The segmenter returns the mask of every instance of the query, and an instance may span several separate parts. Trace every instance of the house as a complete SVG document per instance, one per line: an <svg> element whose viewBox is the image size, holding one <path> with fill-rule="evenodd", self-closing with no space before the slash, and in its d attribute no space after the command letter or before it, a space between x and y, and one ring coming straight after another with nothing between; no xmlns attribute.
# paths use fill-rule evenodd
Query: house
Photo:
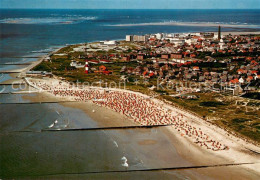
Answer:
<svg viewBox="0 0 260 180"><path fill-rule="evenodd" d="M188 52L184 52L182 53L184 57L190 57L190 53Z"/></svg>
<svg viewBox="0 0 260 180"><path fill-rule="evenodd" d="M103 59L98 62L102 63L112 63L112 61L104 59Z"/></svg>
<svg viewBox="0 0 260 180"><path fill-rule="evenodd" d="M238 69L237 72L239 74L246 74L247 72L247 70L242 69Z"/></svg>
<svg viewBox="0 0 260 180"><path fill-rule="evenodd" d="M258 71L256 70L252 70L251 73L255 75L257 75Z"/></svg>
<svg viewBox="0 0 260 180"><path fill-rule="evenodd" d="M167 54L162 54L161 57L163 59L169 59L169 55Z"/></svg>
<svg viewBox="0 0 260 180"><path fill-rule="evenodd" d="M144 60L145 59L145 55L143 54L138 54L137 57L138 60Z"/></svg>
<svg viewBox="0 0 260 180"><path fill-rule="evenodd" d="M190 54L191 59L192 58L195 58L197 56L194 54Z"/></svg>
<svg viewBox="0 0 260 180"><path fill-rule="evenodd" d="M246 80L248 82L250 82L254 79L253 76L248 76Z"/></svg>
<svg viewBox="0 0 260 180"><path fill-rule="evenodd" d="M88 63L97 64L100 62L97 60L89 60Z"/></svg>
<svg viewBox="0 0 260 180"><path fill-rule="evenodd" d="M239 83L244 84L245 80L241 77L239 80Z"/></svg>
<svg viewBox="0 0 260 180"><path fill-rule="evenodd" d="M79 68L83 68L86 66L82 64L77 61L73 61L75 60L71 61L70 66L72 67Z"/></svg>
<svg viewBox="0 0 260 180"><path fill-rule="evenodd" d="M128 61L126 62L130 61L130 56L123 56L122 59L124 61Z"/></svg>
<svg viewBox="0 0 260 180"><path fill-rule="evenodd" d="M172 59L181 59L182 58L182 54L180 53L172 53L171 56Z"/></svg>
<svg viewBox="0 0 260 180"><path fill-rule="evenodd" d="M237 79L230 80L230 83L233 84L238 84L239 83L239 79L235 78Z"/></svg>
<svg viewBox="0 0 260 180"><path fill-rule="evenodd" d="M118 44L118 42L113 40L109 41L100 41L100 44L111 46L113 46L117 44Z"/></svg>
<svg viewBox="0 0 260 180"><path fill-rule="evenodd" d="M201 69L197 66L195 66L191 69L193 69L193 71L199 71Z"/></svg>

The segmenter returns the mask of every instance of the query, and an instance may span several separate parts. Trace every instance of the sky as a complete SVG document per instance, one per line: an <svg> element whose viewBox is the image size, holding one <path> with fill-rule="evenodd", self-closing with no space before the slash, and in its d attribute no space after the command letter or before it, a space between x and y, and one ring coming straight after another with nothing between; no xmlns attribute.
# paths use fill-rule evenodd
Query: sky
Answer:
<svg viewBox="0 0 260 180"><path fill-rule="evenodd" d="M260 0L0 0L0 8L27 8L32 9L30 8L45 9L260 9Z"/></svg>

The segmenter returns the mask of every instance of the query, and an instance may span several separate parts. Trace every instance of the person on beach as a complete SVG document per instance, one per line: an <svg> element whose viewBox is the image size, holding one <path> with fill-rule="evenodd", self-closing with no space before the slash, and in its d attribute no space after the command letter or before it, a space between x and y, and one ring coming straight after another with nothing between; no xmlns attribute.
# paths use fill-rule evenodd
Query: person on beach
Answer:
<svg viewBox="0 0 260 180"><path fill-rule="evenodd" d="M130 118L135 122L139 124L147 126L148 125L172 125L179 132L181 136L190 138L198 145L210 150L216 151L221 150L226 150L230 148L221 143L211 138L205 133L203 132L201 128L196 128L187 122L188 117L183 114L172 111L168 111L163 105L158 106L156 102L150 98L147 98L138 94L119 90L118 91L114 90L105 91L101 89L97 88L92 88L80 89L67 84L59 82L50 84L46 82L42 81L33 81L32 84L38 87L43 90L51 93L55 96L66 98L66 97L71 98L76 101L91 101L99 106L105 107L109 108Z"/></svg>

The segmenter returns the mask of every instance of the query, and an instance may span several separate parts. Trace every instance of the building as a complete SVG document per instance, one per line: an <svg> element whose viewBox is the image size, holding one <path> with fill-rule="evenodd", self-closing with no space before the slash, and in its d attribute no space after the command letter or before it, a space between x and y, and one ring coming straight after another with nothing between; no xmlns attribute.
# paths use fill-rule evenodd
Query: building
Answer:
<svg viewBox="0 0 260 180"><path fill-rule="evenodd" d="M75 52L85 52L87 47L85 46L79 46L75 48L73 48L74 53Z"/></svg>
<svg viewBox="0 0 260 180"><path fill-rule="evenodd" d="M130 56L126 56L122 57L122 60L125 61L130 61Z"/></svg>
<svg viewBox="0 0 260 180"><path fill-rule="evenodd" d="M102 63L112 63L112 61L105 59L103 59L98 62Z"/></svg>
<svg viewBox="0 0 260 180"><path fill-rule="evenodd" d="M204 38L213 38L214 37L214 33L206 32L202 32L204 33L200 33L200 36Z"/></svg>
<svg viewBox="0 0 260 180"><path fill-rule="evenodd" d="M52 77L53 76L51 72L41 71L27 71L26 74L27 77Z"/></svg>
<svg viewBox="0 0 260 180"><path fill-rule="evenodd" d="M126 35L126 41L128 42L132 42L133 40L133 35Z"/></svg>
<svg viewBox="0 0 260 180"><path fill-rule="evenodd" d="M185 40L173 38L169 40L171 41L170 42L174 44L176 46L183 46L185 42Z"/></svg>
<svg viewBox="0 0 260 180"><path fill-rule="evenodd" d="M134 35L133 37L133 41L138 42L144 42L148 41L148 37L144 35Z"/></svg>
<svg viewBox="0 0 260 180"><path fill-rule="evenodd" d="M113 41L115 40L111 41L101 41L100 43L104 45L108 45L112 46L117 45L117 41Z"/></svg>
<svg viewBox="0 0 260 180"><path fill-rule="evenodd" d="M75 60L71 61L70 65L71 67L80 68L84 68L84 65L83 65L77 61L73 61Z"/></svg>
<svg viewBox="0 0 260 180"><path fill-rule="evenodd" d="M138 54L137 57L138 60L144 60L145 59L145 55L143 54Z"/></svg>
<svg viewBox="0 0 260 180"><path fill-rule="evenodd" d="M162 54L161 57L163 59L169 59L169 55L167 54Z"/></svg>
<svg viewBox="0 0 260 180"><path fill-rule="evenodd" d="M181 59L182 58L182 54L180 53L172 53L171 56L172 59Z"/></svg>
<svg viewBox="0 0 260 180"><path fill-rule="evenodd" d="M155 35L157 39L162 39L163 38L163 34L162 33L159 33L155 34Z"/></svg>
<svg viewBox="0 0 260 180"><path fill-rule="evenodd" d="M219 26L218 33L218 40L222 39L221 38L221 26Z"/></svg>

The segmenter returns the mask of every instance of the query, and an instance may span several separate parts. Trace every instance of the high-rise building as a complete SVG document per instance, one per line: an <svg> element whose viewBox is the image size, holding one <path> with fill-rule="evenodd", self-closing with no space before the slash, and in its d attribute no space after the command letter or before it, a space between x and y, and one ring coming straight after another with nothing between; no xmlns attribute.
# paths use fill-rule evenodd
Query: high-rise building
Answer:
<svg viewBox="0 0 260 180"><path fill-rule="evenodd" d="M133 37L133 41L138 42L144 42L148 40L148 37L144 35L145 36L134 35Z"/></svg>
<svg viewBox="0 0 260 180"><path fill-rule="evenodd" d="M126 35L126 41L129 42L133 41L133 35Z"/></svg>

